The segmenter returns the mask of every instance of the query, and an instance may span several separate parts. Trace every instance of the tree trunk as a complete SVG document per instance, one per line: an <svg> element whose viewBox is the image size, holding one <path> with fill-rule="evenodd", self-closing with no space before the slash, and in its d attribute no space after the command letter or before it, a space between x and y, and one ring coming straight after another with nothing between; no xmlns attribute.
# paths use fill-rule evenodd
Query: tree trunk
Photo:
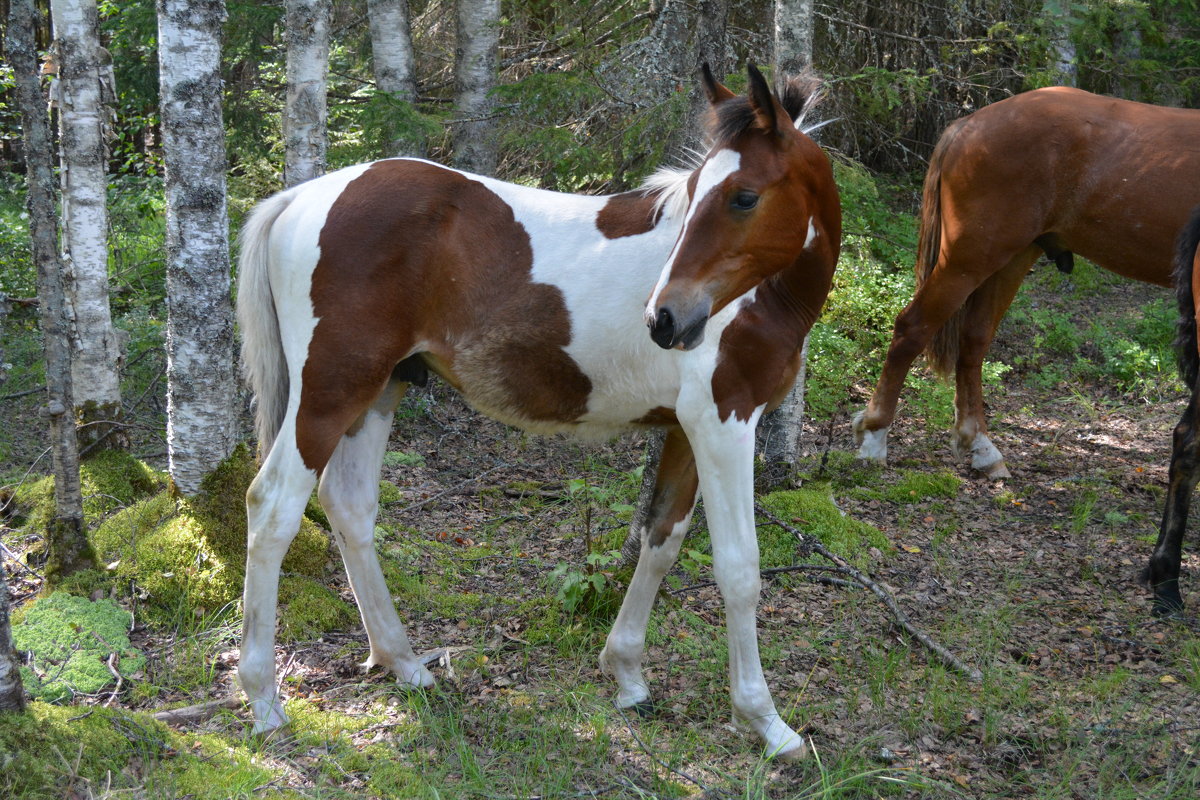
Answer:
<svg viewBox="0 0 1200 800"><path fill-rule="evenodd" d="M490 118L492 103L490 92L495 85L498 61L500 8L499 0L458 0L456 63L456 112L459 119L453 131L453 159L456 166L468 171L489 175L495 172L497 161L494 123Z"/></svg>
<svg viewBox="0 0 1200 800"><path fill-rule="evenodd" d="M757 482L761 487L769 489L786 483L790 478L800 454L799 444L803 427L805 382L808 342L807 337L802 347L800 368L794 385L779 407L764 416L756 432L758 454L762 461ZM813 57L812 48L814 21L812 0L774 0L774 33L772 61L777 84L786 76L799 74L812 67Z"/></svg>
<svg viewBox="0 0 1200 800"><path fill-rule="evenodd" d="M662 108L683 91L687 97L670 141L664 150L668 162L689 163L695 160L689 154L704 147L704 138L701 123L709 105L699 82L701 64L707 62L718 79L726 73L728 66L725 28L728 16L729 0L665 0L647 35L620 50L601 70L607 90L615 97L636 108Z"/></svg>
<svg viewBox="0 0 1200 800"><path fill-rule="evenodd" d="M224 0L158 0L161 115L166 184L168 440L169 472L177 490L188 496L199 493L201 480L233 450L236 434L233 328L231 303L226 186L226 159L222 113L222 83L220 71L220 34L226 14Z"/></svg>
<svg viewBox="0 0 1200 800"><path fill-rule="evenodd" d="M774 0L774 43L773 62L775 81L779 82L782 76L799 74L813 65L813 45L814 17L813 0Z"/></svg>
<svg viewBox="0 0 1200 800"><path fill-rule="evenodd" d="M2 559L0 559L0 712L21 712L25 710L26 700L19 668L20 664L12 640L10 621L11 600Z"/></svg>
<svg viewBox="0 0 1200 800"><path fill-rule="evenodd" d="M331 0L286 0L285 37L287 44L287 90L283 129L285 148L284 184L290 187L324 174L326 167L327 133L327 97L326 76L328 65L331 11Z"/></svg>
<svg viewBox="0 0 1200 800"><path fill-rule="evenodd" d="M33 0L12 0L7 45L21 113L28 186L27 201L33 257L36 264L47 381L47 405L44 410L49 419L53 473L55 481L55 517L48 523L46 581L52 585L73 572L95 566L94 556L84 533L77 440L73 422L70 353L67 315L61 265L58 255L50 129L46 113L46 101L39 84L39 68L34 41L35 10Z"/></svg>
<svg viewBox="0 0 1200 800"><path fill-rule="evenodd" d="M412 42L408 0L368 0L368 8L375 80L377 89L390 97L393 102L410 106L418 100L415 74L415 54ZM390 155L407 156L425 156L427 151L423 136L399 130L397 125L388 125L390 143L388 148Z"/></svg>
<svg viewBox="0 0 1200 800"><path fill-rule="evenodd" d="M806 337L801 349L800 366L793 386L779 407L763 417L756 431L756 448L762 463L756 483L762 488L769 490L788 483L800 455L800 445L804 416L804 397L809 339Z"/></svg>
<svg viewBox="0 0 1200 800"><path fill-rule="evenodd" d="M122 415L119 379L121 345L111 319L109 303L106 190L105 95L112 92L111 63L99 43L96 0L51 0L58 78L51 96L59 110L62 196L62 259L69 317L72 322L72 378L80 444L87 449L128 446L119 423Z"/></svg>

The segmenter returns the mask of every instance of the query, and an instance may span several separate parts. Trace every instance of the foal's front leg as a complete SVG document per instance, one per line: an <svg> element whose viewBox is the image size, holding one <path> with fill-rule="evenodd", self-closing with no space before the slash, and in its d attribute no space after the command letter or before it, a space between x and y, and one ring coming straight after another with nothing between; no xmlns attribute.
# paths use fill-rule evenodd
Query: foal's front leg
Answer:
<svg viewBox="0 0 1200 800"><path fill-rule="evenodd" d="M662 579L674 563L689 525L697 491L697 481L695 463L690 446L682 430L676 428L667 433L655 477L655 486L640 534L641 547L639 559L632 579L600 657L601 669L616 680L618 687L617 705L622 708L648 709L651 695L642 673L642 661L649 616Z"/></svg>
<svg viewBox="0 0 1200 800"><path fill-rule="evenodd" d="M759 557L753 506L753 465L756 425L763 408L757 409L748 421L738 421L736 414L721 422L716 405L710 402L692 414L679 413L694 451L712 546L714 573L725 604L730 668L730 688L735 721L757 733L763 739L768 756L791 760L802 758L806 753L805 740L778 715L763 673L758 648L756 612L760 594Z"/></svg>

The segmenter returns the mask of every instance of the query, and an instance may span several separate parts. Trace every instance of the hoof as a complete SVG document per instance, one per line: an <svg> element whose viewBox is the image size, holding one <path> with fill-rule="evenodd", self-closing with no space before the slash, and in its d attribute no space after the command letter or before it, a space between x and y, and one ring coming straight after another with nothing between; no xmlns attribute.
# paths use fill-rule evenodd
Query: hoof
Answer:
<svg viewBox="0 0 1200 800"><path fill-rule="evenodd" d="M807 741L804 737L797 735L791 746L785 748L773 753L769 752L764 753L765 757L777 761L787 763L798 763L808 758L810 752L810 748Z"/></svg>
<svg viewBox="0 0 1200 800"><path fill-rule="evenodd" d="M633 712L639 717L644 719L652 717L657 713L657 707L653 700L646 699L625 708L624 710Z"/></svg>
<svg viewBox="0 0 1200 800"><path fill-rule="evenodd" d="M1165 618L1182 617L1184 610L1184 605L1181 596L1177 594L1173 596L1156 595L1153 601L1151 611L1153 616L1160 618Z"/></svg>
<svg viewBox="0 0 1200 800"><path fill-rule="evenodd" d="M979 469L988 480L998 480L1010 478L1012 477L1004 461L1000 460Z"/></svg>

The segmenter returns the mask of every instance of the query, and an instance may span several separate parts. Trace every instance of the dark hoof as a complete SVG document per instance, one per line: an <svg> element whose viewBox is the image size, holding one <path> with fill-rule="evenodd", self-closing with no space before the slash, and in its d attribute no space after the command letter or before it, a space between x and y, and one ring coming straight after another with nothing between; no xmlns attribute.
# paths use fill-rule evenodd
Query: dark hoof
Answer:
<svg viewBox="0 0 1200 800"><path fill-rule="evenodd" d="M625 709L632 712L644 719L649 718L655 715L657 710L655 703L649 699L637 703Z"/></svg>
<svg viewBox="0 0 1200 800"><path fill-rule="evenodd" d="M1155 617L1162 618L1181 616L1184 610L1184 606L1180 593L1176 592L1173 595L1168 593L1160 593L1155 596L1152 606L1152 613Z"/></svg>

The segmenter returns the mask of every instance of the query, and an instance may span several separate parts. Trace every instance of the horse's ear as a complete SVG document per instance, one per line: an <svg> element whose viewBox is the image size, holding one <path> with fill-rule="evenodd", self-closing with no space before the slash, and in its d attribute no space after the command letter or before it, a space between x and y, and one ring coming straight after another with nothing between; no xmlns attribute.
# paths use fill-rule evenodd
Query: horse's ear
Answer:
<svg viewBox="0 0 1200 800"><path fill-rule="evenodd" d="M781 113L786 117L786 112L775 97L761 72L752 64L748 64L749 87L748 98L751 107L756 117L758 127L766 131L772 131L779 130L780 126L779 122ZM789 125L791 118L787 118Z"/></svg>
<svg viewBox="0 0 1200 800"><path fill-rule="evenodd" d="M723 101L735 97L734 93L716 80L711 71L709 64L706 62L702 64L702 84L710 104L715 105Z"/></svg>

